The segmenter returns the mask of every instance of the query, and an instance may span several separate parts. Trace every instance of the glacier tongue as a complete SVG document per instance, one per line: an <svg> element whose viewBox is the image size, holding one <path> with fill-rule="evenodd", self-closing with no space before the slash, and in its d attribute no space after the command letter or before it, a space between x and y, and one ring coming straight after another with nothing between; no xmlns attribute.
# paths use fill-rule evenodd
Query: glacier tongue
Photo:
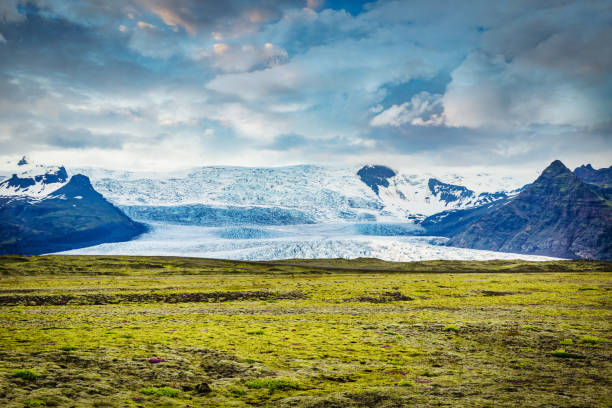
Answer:
<svg viewBox="0 0 612 408"><path fill-rule="evenodd" d="M244 233L235 227L226 228L154 224L151 231L135 240L127 242L105 244L64 252L71 254L173 256L183 256L247 260L266 260L300 258L345 258L372 257L390 261L411 261L441 259L454 260L479 260L502 259L549 260L553 258L545 257L476 250L443 246L446 240L438 237L398 236L365 236L356 234L355 224L343 224L321 224L275 227L245 227Z"/></svg>

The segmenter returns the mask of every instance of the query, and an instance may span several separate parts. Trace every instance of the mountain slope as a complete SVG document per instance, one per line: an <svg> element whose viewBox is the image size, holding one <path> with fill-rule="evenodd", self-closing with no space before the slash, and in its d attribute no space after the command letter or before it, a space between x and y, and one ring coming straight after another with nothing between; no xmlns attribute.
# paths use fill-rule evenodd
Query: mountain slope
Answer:
<svg viewBox="0 0 612 408"><path fill-rule="evenodd" d="M145 226L133 221L94 190L86 175L73 175L69 182L49 195L42 198L36 198L25 195L16 195L0 196L0 253L38 254L71 249L107 242L115 242L129 240L146 230Z"/></svg>
<svg viewBox="0 0 612 408"><path fill-rule="evenodd" d="M507 252L514 252L572 258L612 259L612 206L588 184L582 181L558 160L550 165L535 182L522 191L518 196L501 206L495 206L470 223L452 238L450 244L456 246Z"/></svg>
<svg viewBox="0 0 612 408"><path fill-rule="evenodd" d="M452 237L464 231L474 222L493 210L502 206L508 203L509 199L501 199L496 201L476 207L472 207L463 209L455 209L445 211L429 216L418 224L425 230L425 235L449 237Z"/></svg>

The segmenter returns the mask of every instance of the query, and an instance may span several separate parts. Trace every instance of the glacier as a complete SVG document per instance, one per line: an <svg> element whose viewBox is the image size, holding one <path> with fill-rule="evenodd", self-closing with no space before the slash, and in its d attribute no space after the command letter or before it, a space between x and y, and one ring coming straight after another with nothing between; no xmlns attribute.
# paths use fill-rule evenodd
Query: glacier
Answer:
<svg viewBox="0 0 612 408"><path fill-rule="evenodd" d="M153 223L149 232L132 241L105 244L63 252L65 254L169 256L179 256L262 261L280 259L305 259L338 258L352 259L362 257L383 259L389 261L451 260L474 260L517 259L542 261L555 259L548 257L477 250L445 246L446 239L439 237L415 236L376 236L359 234L359 224L345 223L335 223L264 227L211 227L176 225L161 223Z"/></svg>
<svg viewBox="0 0 612 408"><path fill-rule="evenodd" d="M263 168L208 166L174 172L132 172L93 168L71 169L70 174L83 174L89 177L95 190L133 219L148 224L150 231L131 241L98 245L64 252L72 254L161 255L221 258L241 260L266 260L296 258L345 258L372 257L390 261L410 261L434 259L514 259L547 260L552 258L447 247L447 238L427 236L419 223L427 216L445 211L470 208L513 196L525 183L524 179L481 173L462 175L451 173L401 172L382 166L349 167L298 165L285 167ZM58 174L60 168L29 164L13 168L0 183L0 196L25 196L43 201L65 183L64 177L37 177L39 173ZM379 184L366 183L360 176L369 172L378 172L370 180ZM22 178L8 177L19 171ZM22 188L17 182L29 185Z"/></svg>

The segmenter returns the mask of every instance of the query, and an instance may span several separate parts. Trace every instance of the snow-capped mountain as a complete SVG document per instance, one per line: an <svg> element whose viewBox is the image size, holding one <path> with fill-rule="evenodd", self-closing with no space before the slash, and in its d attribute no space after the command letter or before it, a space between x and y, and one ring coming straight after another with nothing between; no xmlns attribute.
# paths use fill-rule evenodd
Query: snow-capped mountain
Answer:
<svg viewBox="0 0 612 408"><path fill-rule="evenodd" d="M498 200L516 195L521 190L517 187L517 180L503 179L506 190L499 188L499 184L492 180L488 174L477 174L471 181L476 186L474 190L464 186L441 181L433 175L429 174L418 175L412 174L399 174L385 166L371 165L360 169L357 173L361 180L371 188L378 196L386 212L404 218L420 220L427 216L440 212L453 209L461 209L481 206ZM447 180L460 181L469 181L458 175L447 175L440 176ZM484 186L488 187L490 192L481 190Z"/></svg>
<svg viewBox="0 0 612 408"><path fill-rule="evenodd" d="M187 225L188 212L196 218L228 208L237 211L263 207L300 213L299 222L326 222L343 221L358 222L419 220L440 211L482 205L511 195L524 183L514 178L498 178L485 174L476 174L469 178L454 174L403 174L383 166L368 166L361 168L342 168L306 165L272 168L216 167L203 167L177 173L141 173L82 168L76 170L89 176L95 188L111 201L136 218L161 221L166 215ZM456 184L469 180L469 185Z"/></svg>
<svg viewBox="0 0 612 408"><path fill-rule="evenodd" d="M59 189L68 183L68 175L66 169L62 166L53 166L37 165L29 164L25 156L18 161L16 166L12 166L11 176L4 179L0 184L0 197L9 197L24 196L32 198L42 198L50 194Z"/></svg>

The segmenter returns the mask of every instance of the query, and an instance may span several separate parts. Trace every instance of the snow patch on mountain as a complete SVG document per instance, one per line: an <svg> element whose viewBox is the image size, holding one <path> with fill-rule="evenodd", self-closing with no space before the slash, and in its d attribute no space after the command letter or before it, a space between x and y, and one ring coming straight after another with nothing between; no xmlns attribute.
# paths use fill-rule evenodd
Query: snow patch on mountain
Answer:
<svg viewBox="0 0 612 408"><path fill-rule="evenodd" d="M25 156L8 170L13 170L10 176L5 176L0 183L0 197L25 197L35 199L43 198L47 196L67 184L69 179L66 169L62 166L51 166L36 164L30 164Z"/></svg>

